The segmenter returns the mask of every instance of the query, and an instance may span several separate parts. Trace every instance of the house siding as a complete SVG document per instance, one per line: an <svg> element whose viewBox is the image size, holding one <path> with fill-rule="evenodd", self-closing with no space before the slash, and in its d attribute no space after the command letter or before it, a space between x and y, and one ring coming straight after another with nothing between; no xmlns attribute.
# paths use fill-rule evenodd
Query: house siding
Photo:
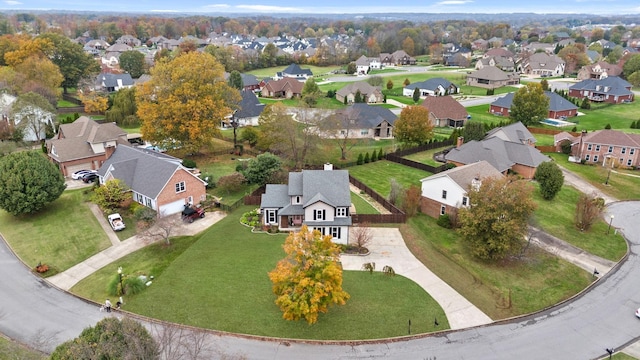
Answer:
<svg viewBox="0 0 640 360"><path fill-rule="evenodd" d="M537 169L532 167L519 164L514 164L511 168L511 170L516 172L526 179L533 179L536 170Z"/></svg>
<svg viewBox="0 0 640 360"><path fill-rule="evenodd" d="M157 206L162 207L163 205L172 203L178 200L183 199L186 205L187 197L191 196L194 203L198 203L206 198L206 192L205 185L198 179L183 169L178 169L167 183L163 190L161 191L156 200ZM185 181L185 191L176 193L174 184Z"/></svg>

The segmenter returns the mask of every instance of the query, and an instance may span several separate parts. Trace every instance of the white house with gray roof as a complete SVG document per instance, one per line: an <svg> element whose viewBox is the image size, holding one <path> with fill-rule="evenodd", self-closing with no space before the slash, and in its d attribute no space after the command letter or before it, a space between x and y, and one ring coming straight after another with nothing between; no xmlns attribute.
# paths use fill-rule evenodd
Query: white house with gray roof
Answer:
<svg viewBox="0 0 640 360"><path fill-rule="evenodd" d="M288 184L267 184L265 192L262 196L260 208L262 216L262 224L266 226L277 226L280 231L298 231L304 224L311 230L317 230L324 235L331 235L333 242L341 244L348 244L349 236L349 229L352 224L350 209L351 203L349 183L349 175L347 170L333 170L332 165L326 164L324 170L304 170L300 172L289 172Z"/></svg>
<svg viewBox="0 0 640 360"><path fill-rule="evenodd" d="M415 90L417 87L419 89L421 97L430 96L442 96L451 94L455 94L459 93L459 87L452 83L448 80L443 78L433 78L420 82L413 83L408 85L403 88L403 96L412 97Z"/></svg>

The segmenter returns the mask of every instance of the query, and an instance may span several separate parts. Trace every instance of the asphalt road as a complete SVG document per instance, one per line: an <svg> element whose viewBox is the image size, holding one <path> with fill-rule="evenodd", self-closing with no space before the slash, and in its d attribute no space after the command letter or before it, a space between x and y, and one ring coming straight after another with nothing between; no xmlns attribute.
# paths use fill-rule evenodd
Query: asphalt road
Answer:
<svg viewBox="0 0 640 360"><path fill-rule="evenodd" d="M619 202L610 205L606 217L615 214L613 226L621 229L631 242L630 253L627 259L582 296L539 314L514 321L457 331L446 332L416 339L399 339L382 343L319 344L306 342L284 341L266 341L239 336L215 334L209 337L210 343L229 354L245 356L250 359L370 359L374 358L395 359L423 359L431 357L441 359L595 359L606 355L605 349L612 347L618 349L640 338L640 320L634 316L634 310L640 306L640 221L640 202ZM76 337L82 329L93 324L107 314L98 312L97 307L49 286L31 273L7 248L4 241L0 241L0 312L0 332L20 341L49 352L60 342ZM603 241L616 234L603 235Z"/></svg>

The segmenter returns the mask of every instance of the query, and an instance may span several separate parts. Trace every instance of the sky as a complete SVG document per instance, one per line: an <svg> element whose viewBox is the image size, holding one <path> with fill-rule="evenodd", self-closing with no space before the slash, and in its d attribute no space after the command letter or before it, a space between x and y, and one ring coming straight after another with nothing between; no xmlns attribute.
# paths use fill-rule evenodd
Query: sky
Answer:
<svg viewBox="0 0 640 360"><path fill-rule="evenodd" d="M370 13L515 13L519 12L548 13L567 13L624 15L640 13L640 1L636 0L537 0L533 1L477 0L441 0L437 1L417 0L379 0L357 1L329 0L316 1L302 0L187 0L183 1L167 0L64 0L55 1L35 0L0 0L0 10L55 10L132 12L155 13L201 13L205 14L228 13L265 13L329 14Z"/></svg>

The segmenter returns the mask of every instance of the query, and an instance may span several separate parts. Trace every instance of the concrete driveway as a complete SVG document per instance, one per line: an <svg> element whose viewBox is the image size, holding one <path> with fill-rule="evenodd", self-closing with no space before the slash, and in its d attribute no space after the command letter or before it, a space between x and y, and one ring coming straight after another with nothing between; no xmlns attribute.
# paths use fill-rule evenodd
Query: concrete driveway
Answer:
<svg viewBox="0 0 640 360"><path fill-rule="evenodd" d="M341 255L342 266L346 270L362 270L365 263L375 263L375 271L381 271L386 266L392 267L397 275L401 275L415 282L420 286L436 300L446 313L451 329L460 329L480 325L488 324L492 322L490 318L432 272L413 255L406 246L398 228L370 228L372 233L372 239L367 246L370 252L368 256L352 255Z"/></svg>

